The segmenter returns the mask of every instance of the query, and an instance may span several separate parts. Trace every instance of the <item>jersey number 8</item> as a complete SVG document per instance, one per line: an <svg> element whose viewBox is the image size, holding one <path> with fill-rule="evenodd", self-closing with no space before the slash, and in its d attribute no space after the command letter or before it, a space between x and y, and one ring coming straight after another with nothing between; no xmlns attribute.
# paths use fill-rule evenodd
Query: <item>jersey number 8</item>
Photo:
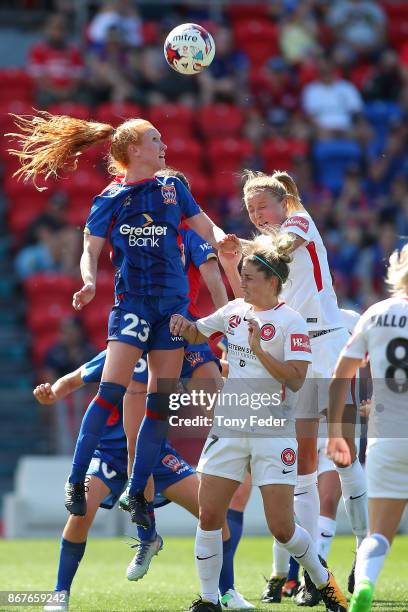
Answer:
<svg viewBox="0 0 408 612"><path fill-rule="evenodd" d="M408 389L408 340L404 338L396 338L390 341L386 349L386 356L389 363L390 364L385 373L387 387L392 391L396 393L405 393ZM397 378L396 376L397 371L405 373L403 378L400 374ZM403 355L401 357L400 355L402 351Z"/></svg>

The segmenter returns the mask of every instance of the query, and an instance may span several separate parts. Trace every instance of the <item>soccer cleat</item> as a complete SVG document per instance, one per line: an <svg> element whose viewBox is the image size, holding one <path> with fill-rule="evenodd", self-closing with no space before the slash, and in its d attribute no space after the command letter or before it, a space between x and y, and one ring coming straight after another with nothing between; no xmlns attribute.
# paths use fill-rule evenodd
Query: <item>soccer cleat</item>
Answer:
<svg viewBox="0 0 408 612"><path fill-rule="evenodd" d="M368 579L363 580L356 585L353 595L350 601L349 612L370 612L372 608L372 603L374 590L374 586Z"/></svg>
<svg viewBox="0 0 408 612"><path fill-rule="evenodd" d="M286 577L273 577L268 580L266 585L261 595L261 601L264 603L280 603L282 598L282 589L286 581Z"/></svg>
<svg viewBox="0 0 408 612"><path fill-rule="evenodd" d="M355 575L356 559L356 555L355 555L350 573L348 577L348 590L350 594L353 594L355 586Z"/></svg>
<svg viewBox="0 0 408 612"><path fill-rule="evenodd" d="M86 498L85 494L88 489L85 485L84 480L83 482L75 483L66 482L65 487L65 506L68 511L73 515L78 516L85 516L87 511L87 505Z"/></svg>
<svg viewBox="0 0 408 612"><path fill-rule="evenodd" d="M130 511L129 504L129 488L127 487L120 496L118 504L120 509L124 511L129 512Z"/></svg>
<svg viewBox="0 0 408 612"><path fill-rule="evenodd" d="M144 577L144 576L148 571L152 558L162 550L163 546L163 538L157 533L155 540L148 542L139 542L138 544L132 545L133 548L137 547L137 552L135 556L128 566L127 571L127 579L130 581L136 581Z"/></svg>
<svg viewBox="0 0 408 612"><path fill-rule="evenodd" d="M200 596L198 600L193 601L190 607L186 612L222 612L222 608L219 601L215 604L209 601L202 599Z"/></svg>
<svg viewBox="0 0 408 612"><path fill-rule="evenodd" d="M233 589L229 589L221 598L221 604L223 608L227 609L238 610L249 609L253 609L256 607L246 600L240 593Z"/></svg>
<svg viewBox="0 0 408 612"><path fill-rule="evenodd" d="M321 600L321 595L318 589L312 581L307 571L304 571L304 580L299 589L295 597L295 602L297 606L303 607L313 607L319 604Z"/></svg>
<svg viewBox="0 0 408 612"><path fill-rule="evenodd" d="M285 582L285 583L282 590L282 596L290 598L296 595L298 591L300 586L300 582L295 580L289 580Z"/></svg>
<svg viewBox="0 0 408 612"><path fill-rule="evenodd" d="M44 612L67 612L69 609L69 595L68 591L64 590L62 591L54 591L55 596L55 600L48 603L43 608ZM63 594L62 598L58 597ZM57 600L63 599L61 602Z"/></svg>
<svg viewBox="0 0 408 612"><path fill-rule="evenodd" d="M348 607L348 603L346 598L338 586L335 580L333 575L329 571L329 579L325 586L319 587L320 592L322 601L325 603L327 612L346 612Z"/></svg>
<svg viewBox="0 0 408 612"><path fill-rule="evenodd" d="M134 496L128 495L128 502L129 510L132 522L143 528L148 529L152 527L151 519L148 512L147 503L143 493L139 491Z"/></svg>

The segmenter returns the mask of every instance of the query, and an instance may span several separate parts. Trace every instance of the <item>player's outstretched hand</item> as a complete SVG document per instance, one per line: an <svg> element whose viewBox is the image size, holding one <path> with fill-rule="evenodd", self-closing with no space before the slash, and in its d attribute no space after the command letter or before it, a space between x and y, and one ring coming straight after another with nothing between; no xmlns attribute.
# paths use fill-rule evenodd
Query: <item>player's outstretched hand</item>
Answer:
<svg viewBox="0 0 408 612"><path fill-rule="evenodd" d="M261 348L260 344L261 336L261 330L257 321L253 319L247 320L248 324L248 339L249 345L252 351L257 352Z"/></svg>
<svg viewBox="0 0 408 612"><path fill-rule="evenodd" d="M46 405L50 405L54 404L57 400L56 394L52 391L51 383L45 383L37 386L33 391L34 396L40 404Z"/></svg>
<svg viewBox="0 0 408 612"><path fill-rule="evenodd" d="M75 310L80 310L90 302L94 298L95 294L95 286L91 283L87 283L77 292L73 296L73 300L72 304Z"/></svg>
<svg viewBox="0 0 408 612"><path fill-rule="evenodd" d="M340 466L347 466L351 464L351 456L349 446L344 438L329 438L326 443L326 454L328 457L330 459Z"/></svg>
<svg viewBox="0 0 408 612"><path fill-rule="evenodd" d="M237 269L242 257L242 252L237 251L230 253L225 253L219 249L218 253L218 257L219 261L224 269L224 270L229 269Z"/></svg>
<svg viewBox="0 0 408 612"><path fill-rule="evenodd" d="M183 336L183 332L184 332L190 328L191 324L186 318L179 314L173 314L171 317L169 326L171 334L175 336Z"/></svg>
<svg viewBox="0 0 408 612"><path fill-rule="evenodd" d="M219 252L224 253L242 253L242 246L240 241L238 237L234 234L227 234L223 239L219 241L217 246Z"/></svg>

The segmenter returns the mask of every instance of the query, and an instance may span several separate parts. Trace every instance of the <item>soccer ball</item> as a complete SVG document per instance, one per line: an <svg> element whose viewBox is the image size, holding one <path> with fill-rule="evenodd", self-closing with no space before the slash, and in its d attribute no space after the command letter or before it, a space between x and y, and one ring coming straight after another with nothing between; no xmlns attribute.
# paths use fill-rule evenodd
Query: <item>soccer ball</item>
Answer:
<svg viewBox="0 0 408 612"><path fill-rule="evenodd" d="M187 23L178 26L169 33L164 44L164 55L170 67L181 74L190 75L198 74L212 63L215 53L215 44L212 36L206 29L199 25L191 23Z"/></svg>

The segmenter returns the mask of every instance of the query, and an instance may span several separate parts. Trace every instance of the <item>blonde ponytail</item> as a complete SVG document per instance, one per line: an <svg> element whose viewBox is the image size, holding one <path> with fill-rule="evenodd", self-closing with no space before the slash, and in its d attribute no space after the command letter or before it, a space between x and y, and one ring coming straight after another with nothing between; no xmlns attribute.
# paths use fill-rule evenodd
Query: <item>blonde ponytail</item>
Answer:
<svg viewBox="0 0 408 612"><path fill-rule="evenodd" d="M287 195L287 199L286 208L289 215L293 214L296 211L304 209L301 200L296 184L294 180L287 172L283 171L273 171L272 177L276 180L285 188Z"/></svg>
<svg viewBox="0 0 408 612"><path fill-rule="evenodd" d="M389 261L389 265L387 273L386 282L391 287L390 291L393 296L408 296L408 243L406 243L400 252L394 251L390 257Z"/></svg>

